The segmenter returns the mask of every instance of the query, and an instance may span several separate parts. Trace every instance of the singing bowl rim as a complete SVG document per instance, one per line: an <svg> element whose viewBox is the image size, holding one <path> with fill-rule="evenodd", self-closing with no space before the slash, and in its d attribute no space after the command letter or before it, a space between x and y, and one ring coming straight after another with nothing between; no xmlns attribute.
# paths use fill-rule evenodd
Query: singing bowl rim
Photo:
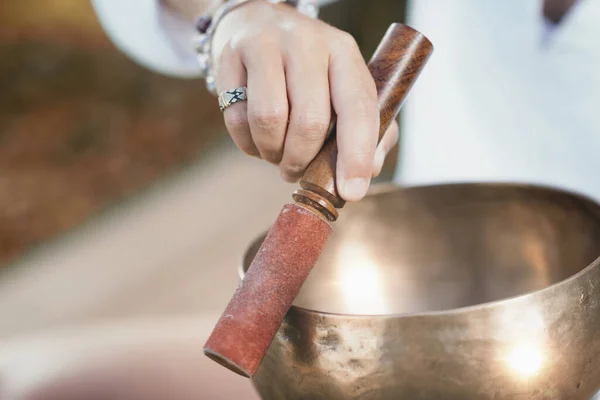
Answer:
<svg viewBox="0 0 600 400"><path fill-rule="evenodd" d="M467 313L492 308L499 308L509 304L538 296L542 296L574 281L584 277L600 267L600 251L599 256L588 265L576 273L564 279L551 284L543 288L525 292L521 294L500 299L472 305L441 310L399 313L375 314L365 314L343 313L323 311L304 307L293 304L290 308L307 314L349 318L370 318L387 319L391 318L456 316ZM569 197L593 204L600 210L600 203L585 195L568 189L539 184L500 182L468 182L466 183L450 183L419 185L405 187L390 183L372 185L366 196L370 197L395 191L407 191L438 187L471 188L480 187L502 189L531 189L537 191L560 193ZM238 265L238 273L240 281L245 277L245 263L252 249L266 237L268 229L252 240L243 253L241 261Z"/></svg>

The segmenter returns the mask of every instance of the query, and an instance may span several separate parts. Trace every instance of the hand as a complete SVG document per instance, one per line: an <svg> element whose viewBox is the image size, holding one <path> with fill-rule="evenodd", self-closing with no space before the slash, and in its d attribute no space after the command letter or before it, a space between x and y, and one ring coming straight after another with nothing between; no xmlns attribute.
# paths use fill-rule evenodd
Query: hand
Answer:
<svg viewBox="0 0 600 400"><path fill-rule="evenodd" d="M216 65L218 91L222 91L241 86L248 86L248 101L234 104L224 111L225 123L236 145L247 154L261 158L279 166L281 176L287 181L297 181L323 145L333 111L337 116L338 159L337 163L338 191L345 200L354 201L364 197L372 176L380 174L385 156L398 140L398 128L396 124L391 127L376 150L379 122L376 88L358 47L352 36L320 21L308 18L287 5L274 5L261 1L252 1L234 10L223 19L215 32L213 48Z"/></svg>

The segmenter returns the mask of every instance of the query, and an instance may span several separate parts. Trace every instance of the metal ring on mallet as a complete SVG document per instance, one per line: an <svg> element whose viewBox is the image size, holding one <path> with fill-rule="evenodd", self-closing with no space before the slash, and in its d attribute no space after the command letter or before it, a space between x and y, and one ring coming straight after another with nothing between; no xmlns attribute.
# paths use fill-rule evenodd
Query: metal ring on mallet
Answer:
<svg viewBox="0 0 600 400"><path fill-rule="evenodd" d="M335 175L337 156L337 145L335 134L331 133L322 149L309 166L300 183L302 189L294 194L295 203L285 205L263 243L240 285L214 329L204 348L205 355L242 376L252 377L260 365L287 312L323 249L332 229L330 223L337 219L337 209L342 208L346 202L337 193ZM407 26L392 23L368 65L377 87L380 114L380 124L379 141L393 120L432 52L433 46L422 34Z"/></svg>

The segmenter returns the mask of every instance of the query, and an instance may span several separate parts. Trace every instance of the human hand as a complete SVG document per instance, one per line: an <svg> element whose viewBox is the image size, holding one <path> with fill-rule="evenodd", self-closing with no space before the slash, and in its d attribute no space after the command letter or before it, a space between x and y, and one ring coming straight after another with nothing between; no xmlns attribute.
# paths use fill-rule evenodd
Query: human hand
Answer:
<svg viewBox="0 0 600 400"><path fill-rule="evenodd" d="M248 101L234 104L224 111L225 123L236 145L247 154L258 157L279 166L281 176L287 181L296 182L321 148L327 133L333 111L337 116L337 131L338 157L336 170L338 191L346 201L360 200L366 193L371 177L380 173L386 155L398 140L398 128L396 122L390 127L378 147L379 117L375 84L357 45L352 36L320 21L308 18L286 5L275 5L262 1L252 1L234 10L221 21L213 39L213 55L216 61L217 89L222 91L244 86L248 87Z"/></svg>

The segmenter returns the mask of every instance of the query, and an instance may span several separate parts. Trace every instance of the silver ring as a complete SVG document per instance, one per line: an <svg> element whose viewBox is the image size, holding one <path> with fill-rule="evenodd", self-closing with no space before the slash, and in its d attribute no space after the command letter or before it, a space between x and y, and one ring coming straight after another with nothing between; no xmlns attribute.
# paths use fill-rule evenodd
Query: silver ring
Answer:
<svg viewBox="0 0 600 400"><path fill-rule="evenodd" d="M218 97L219 106L222 112L223 111L232 105L238 102L245 101L247 100L247 88L244 86L222 92L220 94Z"/></svg>

